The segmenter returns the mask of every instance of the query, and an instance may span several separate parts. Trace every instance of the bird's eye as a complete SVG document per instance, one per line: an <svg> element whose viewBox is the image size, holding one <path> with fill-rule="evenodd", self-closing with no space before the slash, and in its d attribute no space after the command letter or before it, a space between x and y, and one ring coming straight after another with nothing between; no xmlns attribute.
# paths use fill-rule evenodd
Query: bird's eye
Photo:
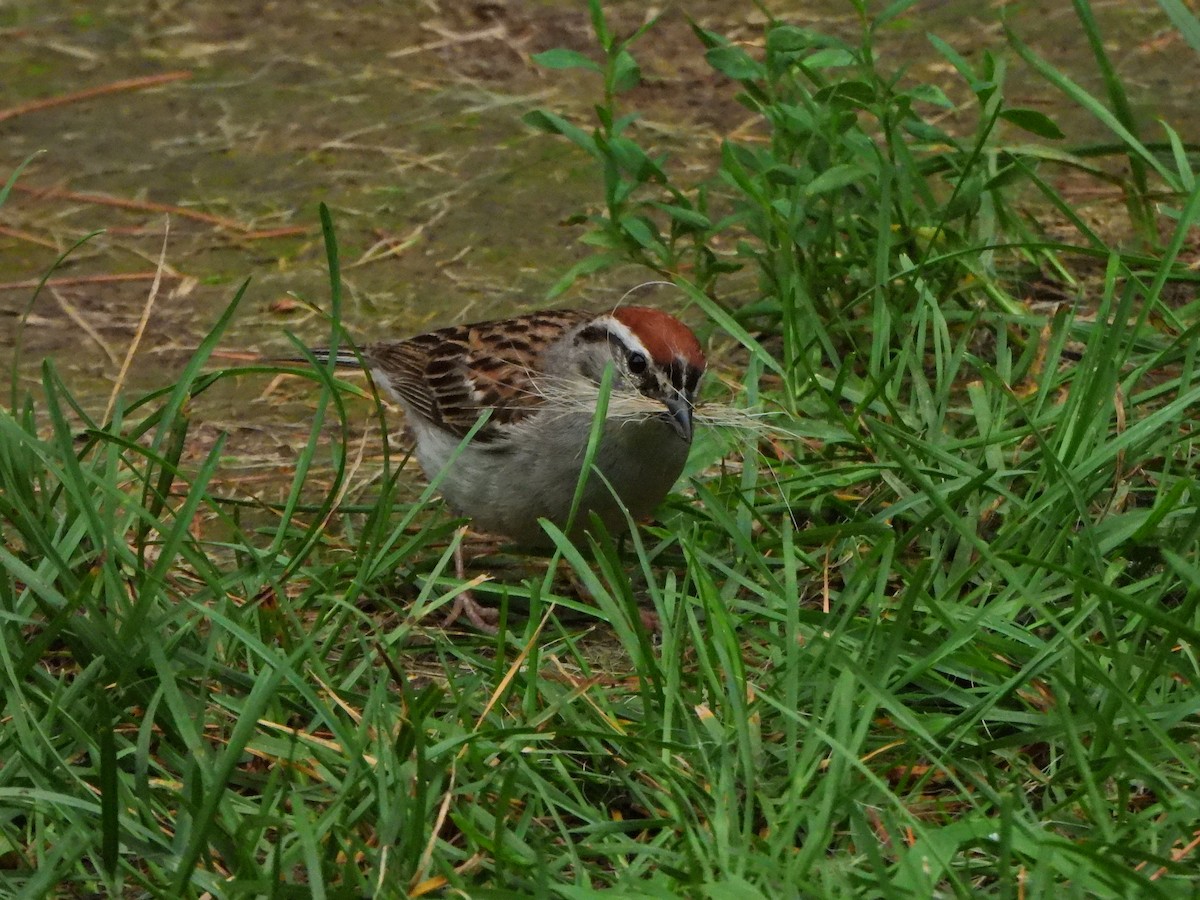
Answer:
<svg viewBox="0 0 1200 900"><path fill-rule="evenodd" d="M648 364L647 356L639 351L634 351L629 354L627 361L629 370L633 375L640 375L646 371Z"/></svg>

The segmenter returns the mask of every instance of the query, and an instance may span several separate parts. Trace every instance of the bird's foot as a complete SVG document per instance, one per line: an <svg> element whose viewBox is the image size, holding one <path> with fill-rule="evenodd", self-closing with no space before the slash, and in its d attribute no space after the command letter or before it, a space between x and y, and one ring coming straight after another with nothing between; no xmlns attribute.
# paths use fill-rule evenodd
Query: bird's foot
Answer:
<svg viewBox="0 0 1200 900"><path fill-rule="evenodd" d="M499 610L482 606L475 600L473 591L468 588L461 591L455 599L450 611L442 623L442 628L448 628L464 615L477 629L488 634L496 634L498 630ZM466 581L465 565L460 535L460 540L454 551L454 560L456 576L461 581Z"/></svg>
<svg viewBox="0 0 1200 900"><path fill-rule="evenodd" d="M450 611L442 622L442 628L448 628L463 615L479 630L488 634L497 634L500 611L491 607L482 606L474 599L473 592L469 590L463 590L455 599Z"/></svg>

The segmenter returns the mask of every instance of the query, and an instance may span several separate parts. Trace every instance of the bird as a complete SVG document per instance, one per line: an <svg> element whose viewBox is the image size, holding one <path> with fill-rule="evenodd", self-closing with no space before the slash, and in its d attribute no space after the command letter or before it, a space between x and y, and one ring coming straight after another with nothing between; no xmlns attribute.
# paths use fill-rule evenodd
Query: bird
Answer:
<svg viewBox="0 0 1200 900"><path fill-rule="evenodd" d="M690 327L668 312L644 306L621 306L601 313L582 309L553 309L471 324L452 325L404 339L367 343L358 349L312 350L317 362L366 368L379 388L402 408L421 468L430 480L440 477L439 490L453 511L469 518L476 530L509 538L517 544L536 549L552 545L539 520L546 519L576 538L596 515L611 533L625 532L629 520L647 518L664 499L682 472L693 440L695 402L707 359ZM606 370L611 366L608 408L577 510L572 511ZM462 613L483 629L487 614L469 597L450 612L451 621Z"/></svg>

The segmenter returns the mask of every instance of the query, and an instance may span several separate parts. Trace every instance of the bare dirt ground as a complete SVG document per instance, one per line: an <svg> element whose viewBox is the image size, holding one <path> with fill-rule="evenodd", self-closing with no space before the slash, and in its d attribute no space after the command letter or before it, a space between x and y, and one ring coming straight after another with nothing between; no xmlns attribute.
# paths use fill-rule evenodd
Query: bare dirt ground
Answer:
<svg viewBox="0 0 1200 900"><path fill-rule="evenodd" d="M229 346L251 352L284 347L283 329L319 335L325 327L288 297L289 290L319 303L328 294L316 207L323 200L333 209L346 270L346 321L369 337L461 318L500 315L535 304L563 270L586 252L562 220L598 197L597 179L581 153L521 125L520 115L537 105L585 114L599 91L593 75L541 71L529 56L555 46L594 52L585 3L506 0L355 4L352 10L314 2L89 4L21 0L0 10L0 161L5 178L28 156L37 153L0 215L0 362L7 362L34 282L83 236L102 230L70 254L36 302L24 329L22 376L35 377L41 357L51 357L80 390L106 393L140 318L165 239L165 280L150 316L131 381L142 388L168 379L244 278L253 278L249 294L230 335ZM710 70L682 12L670 10L638 52L646 80L627 100L644 113L643 140L672 152L681 168L707 169L720 140L749 120L730 83ZM969 57L1002 42L1001 17L1054 62L1098 89L1078 23L1063 3L985 4L929 0L880 34L881 57L923 79L955 82L923 38L935 31ZM1196 58L1149 3L1095 3L1113 42L1110 48L1146 118L1191 108ZM736 40L758 41L764 16L749 3L688 3L695 20ZM849 3L769 3L778 17L852 37L858 29ZM647 13L644 3L611 3L618 26L632 30ZM1054 102L1045 87L1026 82L1030 106ZM637 275L591 286L601 293L623 290ZM165 82L138 89L120 82L155 77ZM75 92L107 88L110 92L75 98Z"/></svg>

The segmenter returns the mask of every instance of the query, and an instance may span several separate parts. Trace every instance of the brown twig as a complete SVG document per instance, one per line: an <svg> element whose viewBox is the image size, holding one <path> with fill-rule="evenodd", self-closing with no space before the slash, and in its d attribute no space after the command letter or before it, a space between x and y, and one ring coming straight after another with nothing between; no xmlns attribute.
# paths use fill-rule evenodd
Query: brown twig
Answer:
<svg viewBox="0 0 1200 900"><path fill-rule="evenodd" d="M58 246L52 241L27 232L16 229L0 226L0 236L5 236L57 250Z"/></svg>
<svg viewBox="0 0 1200 900"><path fill-rule="evenodd" d="M191 71L183 70L153 76L125 79L76 92L32 101L0 111L0 122L21 115L45 109L77 102L108 94L151 87L193 77Z"/></svg>
<svg viewBox="0 0 1200 900"><path fill-rule="evenodd" d="M75 276L52 278L45 280L45 287L66 287L93 284L99 284L119 282L153 281L157 275L155 271L134 273L112 273L88 276ZM42 283L40 279L29 279L13 282L0 282L0 291L36 289ZM166 272L163 277L174 278L184 278L182 274Z"/></svg>
<svg viewBox="0 0 1200 900"><path fill-rule="evenodd" d="M288 226L274 229L252 230L243 231L239 233L239 237L250 240L267 239L278 237L297 236L307 235L308 229L303 226Z"/></svg>
<svg viewBox="0 0 1200 900"><path fill-rule="evenodd" d="M144 212L158 212L176 215L236 232L245 238L258 238L303 235L308 229L298 226L264 230L257 230L234 220L201 212L184 207L150 201L135 200L52 188L39 188L17 184L12 189L35 196L101 205Z"/></svg>
<svg viewBox="0 0 1200 900"><path fill-rule="evenodd" d="M166 257L169 234L170 222L169 217L164 222L163 241L152 284L137 327L128 348L112 390L104 416L104 421L109 421L119 395L123 387L129 370L146 330L153 307L157 298L164 274L167 274Z"/></svg>
<svg viewBox="0 0 1200 900"><path fill-rule="evenodd" d="M1200 831L1196 831L1192 840L1185 846L1172 850L1171 856L1173 861L1178 862L1182 860L1189 855L1200 846ZM1167 867L1161 867L1150 876L1150 881L1155 881L1162 877L1168 871ZM1144 862L1135 867L1139 870L1142 869L1145 864Z"/></svg>
<svg viewBox="0 0 1200 900"><path fill-rule="evenodd" d="M103 338L93 325L54 287L49 287L50 291L66 315L103 351L113 365L117 365L119 360L112 348Z"/></svg>
<svg viewBox="0 0 1200 900"><path fill-rule="evenodd" d="M430 29L439 34L441 39L407 47L392 51L387 54L388 58L393 59L473 42L495 39L504 39L507 35L507 29L502 23L486 28L470 32L457 33L446 30Z"/></svg>

